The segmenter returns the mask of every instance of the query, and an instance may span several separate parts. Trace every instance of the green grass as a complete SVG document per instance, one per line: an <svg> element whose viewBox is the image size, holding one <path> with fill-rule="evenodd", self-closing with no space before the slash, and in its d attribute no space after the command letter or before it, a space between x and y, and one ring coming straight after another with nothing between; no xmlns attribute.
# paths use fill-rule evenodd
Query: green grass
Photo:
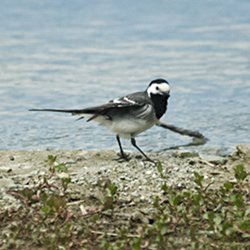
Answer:
<svg viewBox="0 0 250 250"><path fill-rule="evenodd" d="M194 188L190 189L185 188L181 190L170 186L165 181L158 193L164 193L152 199L152 212L140 219L131 217L125 218L121 216L122 208L126 207L119 198L119 191L116 185L110 180L105 180L98 188L98 194L95 198L87 197L77 200L73 200L70 190L71 178L66 164L58 162L56 156L49 156L46 162L47 172L33 187L14 190L9 190L9 194L19 201L19 205L14 209L6 209L0 208L0 248L5 249L105 249L109 250L130 249L136 250L145 249L243 249L250 248L250 208L249 185L247 179L249 175L243 165L235 166L233 180L219 184L215 183L205 184L202 174L195 171L193 177ZM163 166L159 163L157 167L160 179L165 180ZM134 204L133 211L137 210L148 204Z"/></svg>

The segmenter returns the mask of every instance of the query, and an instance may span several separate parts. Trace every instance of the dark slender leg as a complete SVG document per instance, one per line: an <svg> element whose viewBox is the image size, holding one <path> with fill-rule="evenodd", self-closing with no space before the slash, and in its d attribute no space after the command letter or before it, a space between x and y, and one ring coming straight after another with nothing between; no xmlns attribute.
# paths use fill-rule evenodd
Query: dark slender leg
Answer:
<svg viewBox="0 0 250 250"><path fill-rule="evenodd" d="M120 149L121 157L127 160L128 159L123 150L120 139L119 135L116 135L116 138Z"/></svg>
<svg viewBox="0 0 250 250"><path fill-rule="evenodd" d="M131 142L134 147L138 150L139 150L142 155L149 161L154 162L154 161L149 158L136 144L136 142L135 138L131 138Z"/></svg>

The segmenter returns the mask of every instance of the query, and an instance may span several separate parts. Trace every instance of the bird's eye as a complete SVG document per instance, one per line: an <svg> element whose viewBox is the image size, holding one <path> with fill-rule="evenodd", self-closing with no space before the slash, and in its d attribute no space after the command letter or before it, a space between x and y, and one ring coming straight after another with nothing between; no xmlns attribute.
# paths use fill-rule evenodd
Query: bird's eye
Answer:
<svg viewBox="0 0 250 250"><path fill-rule="evenodd" d="M156 90L159 90L159 88L160 87L156 86Z"/></svg>

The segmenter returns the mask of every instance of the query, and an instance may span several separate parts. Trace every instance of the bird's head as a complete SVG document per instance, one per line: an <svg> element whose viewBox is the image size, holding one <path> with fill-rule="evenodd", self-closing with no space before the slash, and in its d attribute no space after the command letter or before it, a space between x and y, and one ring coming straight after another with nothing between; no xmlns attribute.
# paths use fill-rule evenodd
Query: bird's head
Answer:
<svg viewBox="0 0 250 250"><path fill-rule="evenodd" d="M152 81L151 81L146 91L149 97L152 97L152 95L158 95L166 97L169 97L170 93L170 88L169 84L166 80L162 79L156 79Z"/></svg>
<svg viewBox="0 0 250 250"><path fill-rule="evenodd" d="M156 115L157 119L160 119L165 112L166 112L167 108L168 99L170 95L170 88L169 84L166 80L162 79L158 79L151 81L151 82L146 90L147 93L149 97L152 101L154 105Z"/></svg>

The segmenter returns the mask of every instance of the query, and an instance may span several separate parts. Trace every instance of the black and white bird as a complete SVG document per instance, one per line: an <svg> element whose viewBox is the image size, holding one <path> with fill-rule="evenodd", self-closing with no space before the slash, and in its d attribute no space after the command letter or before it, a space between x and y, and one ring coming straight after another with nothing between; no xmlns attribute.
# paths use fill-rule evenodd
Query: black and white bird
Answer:
<svg viewBox="0 0 250 250"><path fill-rule="evenodd" d="M122 148L120 137L126 138L130 139L132 144L147 160L152 161L137 145L135 138L137 135L159 123L159 119L163 116L167 109L168 99L170 95L170 87L168 82L163 79L157 79L150 82L150 83L145 91L133 93L110 101L103 105L80 109L30 109L30 111L42 111L63 112L81 116L79 119L86 117L88 121L97 121L99 124L108 128L116 134L116 138L120 149L121 157L127 160L127 157Z"/></svg>

